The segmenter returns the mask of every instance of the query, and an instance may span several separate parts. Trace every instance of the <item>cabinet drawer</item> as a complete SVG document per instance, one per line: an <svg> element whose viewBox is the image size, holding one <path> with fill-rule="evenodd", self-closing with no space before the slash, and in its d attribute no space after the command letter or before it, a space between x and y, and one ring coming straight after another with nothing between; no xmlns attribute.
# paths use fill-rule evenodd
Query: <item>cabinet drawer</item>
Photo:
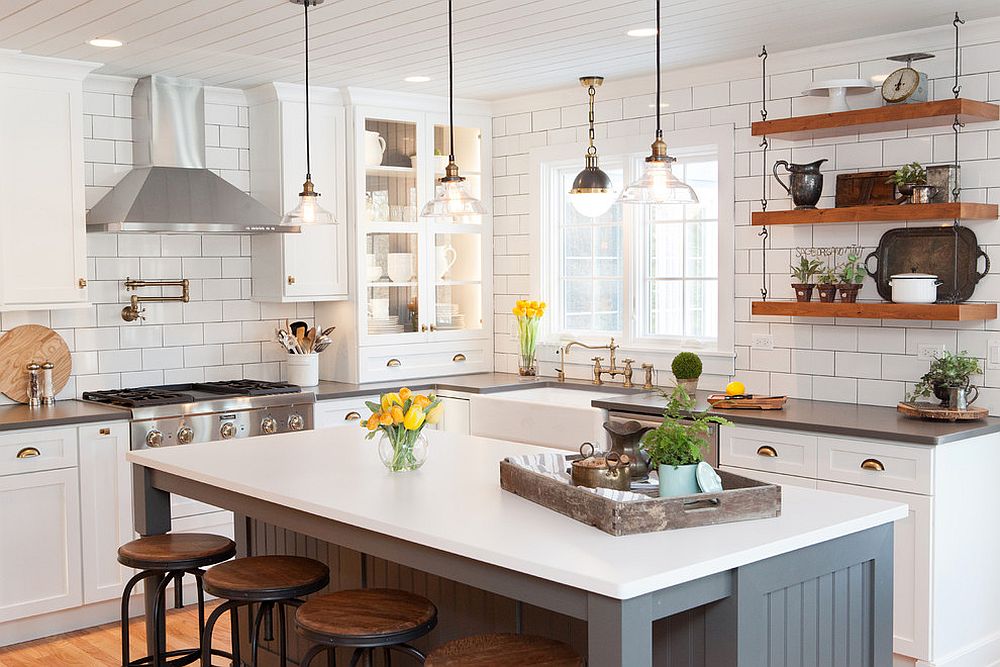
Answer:
<svg viewBox="0 0 1000 667"><path fill-rule="evenodd" d="M76 466L78 461L77 444L77 428L60 429L33 429L14 432L0 435L0 475L4 475L72 467Z"/></svg>
<svg viewBox="0 0 1000 667"><path fill-rule="evenodd" d="M720 427L720 465L732 466L802 477L815 477L817 466L816 449L817 437L806 434L784 431L736 426Z"/></svg>
<svg viewBox="0 0 1000 667"><path fill-rule="evenodd" d="M815 489L817 488L817 483L816 479L798 477L794 476L728 466L720 466L719 470L724 470L728 472L760 481L776 484L780 486L792 486Z"/></svg>
<svg viewBox="0 0 1000 667"><path fill-rule="evenodd" d="M453 343L432 343L413 346L407 350L401 350L399 346L385 346L362 348L361 355L360 378L362 382L393 380L402 380L435 376L482 372L492 368L492 360L488 352L489 341L457 341Z"/></svg>
<svg viewBox="0 0 1000 667"><path fill-rule="evenodd" d="M832 481L914 493L931 494L932 482L933 447L912 447L879 442L820 437L818 445L818 478Z"/></svg>
<svg viewBox="0 0 1000 667"><path fill-rule="evenodd" d="M342 425L346 423L356 423L372 414L365 404L366 401L379 402L379 394L337 399L320 401L315 404L314 411L314 428L327 428Z"/></svg>

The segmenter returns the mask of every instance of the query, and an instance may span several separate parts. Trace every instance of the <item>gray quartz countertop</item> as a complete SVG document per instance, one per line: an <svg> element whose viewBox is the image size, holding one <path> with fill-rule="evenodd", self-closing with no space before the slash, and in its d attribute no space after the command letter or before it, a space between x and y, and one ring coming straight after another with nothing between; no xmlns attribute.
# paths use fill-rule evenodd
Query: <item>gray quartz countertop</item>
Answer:
<svg viewBox="0 0 1000 667"><path fill-rule="evenodd" d="M0 431L4 431L29 428L52 427L104 421L125 420L130 419L130 411L119 408L74 400L57 401L53 406L45 406L34 408L19 404L9 405L0 405Z"/></svg>
<svg viewBox="0 0 1000 667"><path fill-rule="evenodd" d="M937 445L992 433L1000 433L1000 418L990 418L981 421L948 423L913 419L901 416L895 408L798 399L789 399L783 410L716 410L711 412L743 425L806 431L841 436L905 442L915 444ZM477 394L499 393L525 387L567 387L621 392L621 397L599 399L593 402L594 407L615 411L654 416L662 415L666 400L657 393L635 388L627 390L616 384L607 384L597 388L588 381L574 380L560 383L549 377L523 378L515 374L493 373L481 373L406 381L406 385L415 390L449 390ZM400 382L371 383L363 385L329 382L323 382L313 389L319 401L374 394L399 388ZM707 397L710 393L698 391L699 409L708 409Z"/></svg>

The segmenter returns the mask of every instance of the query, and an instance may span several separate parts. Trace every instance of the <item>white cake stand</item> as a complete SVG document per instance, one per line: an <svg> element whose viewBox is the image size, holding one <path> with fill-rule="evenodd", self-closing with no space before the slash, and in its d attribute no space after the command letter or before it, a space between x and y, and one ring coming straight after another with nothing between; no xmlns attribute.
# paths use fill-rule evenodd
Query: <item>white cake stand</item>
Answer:
<svg viewBox="0 0 1000 667"><path fill-rule="evenodd" d="M838 79L816 82L802 93L805 95L814 96L829 96L828 112L838 112L850 110L846 100L847 95L852 95L868 93L875 89L868 81L860 79Z"/></svg>

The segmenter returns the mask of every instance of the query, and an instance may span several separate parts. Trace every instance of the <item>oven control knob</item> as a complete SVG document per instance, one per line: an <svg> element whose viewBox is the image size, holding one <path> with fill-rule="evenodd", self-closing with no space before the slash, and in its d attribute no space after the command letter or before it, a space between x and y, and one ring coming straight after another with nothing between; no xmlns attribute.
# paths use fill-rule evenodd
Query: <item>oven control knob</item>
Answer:
<svg viewBox="0 0 1000 667"><path fill-rule="evenodd" d="M291 414L288 419L288 426L290 430L295 431L299 431L303 430L305 424L303 419L301 415L297 414Z"/></svg>
<svg viewBox="0 0 1000 667"><path fill-rule="evenodd" d="M163 437L162 433L158 430L155 429L148 432L146 436L145 441L147 446L153 448L159 447L163 441Z"/></svg>
<svg viewBox="0 0 1000 667"><path fill-rule="evenodd" d="M179 429L176 434L177 442L182 445L189 444L193 441L194 437L194 432L192 428L185 426Z"/></svg>
<svg viewBox="0 0 1000 667"><path fill-rule="evenodd" d="M236 426L231 422L224 422L220 428L220 434L223 439L230 439L234 437L236 432Z"/></svg>
<svg viewBox="0 0 1000 667"><path fill-rule="evenodd" d="M264 434L273 434L277 432L278 428L278 423L276 419L272 417L265 417L261 423L261 429Z"/></svg>

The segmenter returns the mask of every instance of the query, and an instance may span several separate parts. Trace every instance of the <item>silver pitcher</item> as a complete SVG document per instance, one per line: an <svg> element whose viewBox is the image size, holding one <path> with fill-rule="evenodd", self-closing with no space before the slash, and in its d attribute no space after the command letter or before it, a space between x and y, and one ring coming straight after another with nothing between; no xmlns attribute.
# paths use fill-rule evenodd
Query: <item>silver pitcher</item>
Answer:
<svg viewBox="0 0 1000 667"><path fill-rule="evenodd" d="M823 182L823 176L820 172L820 165L829 160L822 159L806 164L796 164L781 160L775 162L772 171L775 178L784 190L789 193L792 198L796 210L814 209L822 194ZM785 184L778 175L778 167L784 167L789 173L789 185Z"/></svg>

